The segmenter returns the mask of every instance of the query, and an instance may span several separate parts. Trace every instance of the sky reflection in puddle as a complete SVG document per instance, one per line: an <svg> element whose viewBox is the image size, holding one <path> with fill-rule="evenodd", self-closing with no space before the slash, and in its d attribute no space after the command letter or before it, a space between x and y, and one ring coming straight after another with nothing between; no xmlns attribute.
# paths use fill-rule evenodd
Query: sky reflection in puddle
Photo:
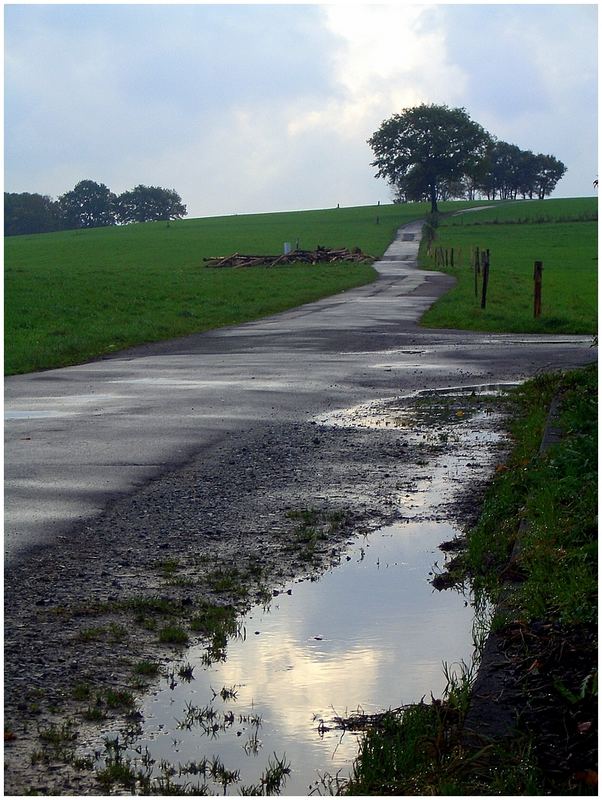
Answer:
<svg viewBox="0 0 602 800"><path fill-rule="evenodd" d="M201 663L205 647L193 648L186 657L195 668L191 684L181 681L171 689L168 681L144 704L144 738L136 743L148 748L153 757L181 764L217 755L228 769L240 770L240 785L257 783L270 755L286 756L292 767L283 794L306 795L309 787L324 772L345 774L357 753L357 737L334 730L319 735L319 723L360 709L370 713L439 694L446 684L441 662L468 661L472 650L471 628L474 611L460 594L452 592L437 593L426 580L435 560L444 561L438 545L457 533L448 523L409 521L384 528L359 541L347 552L348 559L315 582L291 583L292 595L284 592L275 597L269 609L256 608L243 618L240 638L228 643L227 660L205 669ZM198 724L182 729L177 724L186 718L187 704L214 709L223 728L208 736ZM219 694L224 687L236 689L236 699L223 699ZM258 715L262 723L257 727L248 719Z"/></svg>
<svg viewBox="0 0 602 800"><path fill-rule="evenodd" d="M292 768L281 794L306 796L313 785L326 794L318 779L323 775L346 777L357 754L358 736L332 728L332 719L361 710L369 714L442 694L446 684L442 663L469 663L472 659L474 610L468 597L454 591L436 592L429 582L429 574L442 568L446 558L438 546L459 533L445 518L445 506L457 488L472 479L474 467L480 470L491 464L501 438L497 415L477 406L459 412L451 405L445 419L435 416L417 420L403 399L367 404L325 416L317 424L404 429L404 437L415 446L454 440L454 448L417 463L397 498L405 519L355 540L339 563L316 581L295 582L283 588L267 608L253 608L241 621L241 635L228 643L226 661L204 666L205 646L193 647L185 656L194 668L194 680L166 679L143 706L143 736L135 742L139 753L147 749L158 764L163 759L176 766L218 757L227 770L239 770L239 780L230 787L229 794L241 793L242 787L258 784L270 758L284 756ZM223 793L223 787L207 776L207 787L211 793ZM198 775L179 778L184 783L204 783Z"/></svg>

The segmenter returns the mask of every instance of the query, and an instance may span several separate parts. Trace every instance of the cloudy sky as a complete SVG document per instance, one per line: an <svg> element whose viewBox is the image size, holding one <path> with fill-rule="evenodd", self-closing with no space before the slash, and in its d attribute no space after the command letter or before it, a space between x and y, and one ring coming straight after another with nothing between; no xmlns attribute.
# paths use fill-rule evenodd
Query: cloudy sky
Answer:
<svg viewBox="0 0 602 800"><path fill-rule="evenodd" d="M422 102L462 107L496 137L538 153L552 153L569 167L554 196L591 196L597 171L597 5L486 4L171 5L5 4L5 191L36 192L57 197L85 177L102 182L118 193L140 183L177 189L192 216L314 208L390 202L390 190L384 179L375 179L367 140L390 115Z"/></svg>

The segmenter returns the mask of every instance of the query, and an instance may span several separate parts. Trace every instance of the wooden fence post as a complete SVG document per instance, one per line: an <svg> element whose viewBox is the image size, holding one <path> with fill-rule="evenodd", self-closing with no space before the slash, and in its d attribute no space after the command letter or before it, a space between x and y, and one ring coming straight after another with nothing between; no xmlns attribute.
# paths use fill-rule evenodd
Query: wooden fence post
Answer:
<svg viewBox="0 0 602 800"><path fill-rule="evenodd" d="M543 263L540 261L534 261L534 317L537 318L541 315L541 303L542 279Z"/></svg>
<svg viewBox="0 0 602 800"><path fill-rule="evenodd" d="M490 252L491 251L487 250L482 252L481 256L482 258L482 285L481 308L485 310L486 306L487 293L489 274Z"/></svg>

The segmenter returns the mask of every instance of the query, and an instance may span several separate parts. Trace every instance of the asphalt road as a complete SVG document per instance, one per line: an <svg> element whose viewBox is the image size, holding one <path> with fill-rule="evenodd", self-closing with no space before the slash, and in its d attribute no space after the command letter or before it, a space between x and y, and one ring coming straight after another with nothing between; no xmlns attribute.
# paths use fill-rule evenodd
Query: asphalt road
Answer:
<svg viewBox="0 0 602 800"><path fill-rule="evenodd" d="M416 269L420 222L403 227L376 268L380 274L376 282L260 321L124 351L107 359L78 366L7 378L5 382L5 565L26 558L32 548L68 536L84 522L101 513L115 498L133 494L138 487L203 454L234 433L243 434L260 421L290 421L371 400L390 397L418 389L522 380L542 370L581 365L596 359L591 337L569 336L498 335L419 329L417 322L423 311L453 283L448 276Z"/></svg>

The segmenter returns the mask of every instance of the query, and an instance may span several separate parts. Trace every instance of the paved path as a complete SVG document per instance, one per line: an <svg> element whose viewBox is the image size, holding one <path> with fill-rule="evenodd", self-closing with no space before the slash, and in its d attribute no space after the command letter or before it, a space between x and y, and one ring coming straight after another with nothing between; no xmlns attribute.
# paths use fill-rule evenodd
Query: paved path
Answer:
<svg viewBox="0 0 602 800"><path fill-rule="evenodd" d="M424 311L453 282L448 276L416 269L420 222L404 227L376 267L381 276L376 282L260 321L129 350L108 359L78 366L8 378L5 382L5 563L26 557L30 547L72 534L82 522L100 513L116 497L135 492L136 488L218 445L225 437L251 429L257 421L288 421L382 397L391 397L414 389L524 379L539 370L583 364L596 358L589 336L548 337L480 334L420 329L416 323Z"/></svg>

